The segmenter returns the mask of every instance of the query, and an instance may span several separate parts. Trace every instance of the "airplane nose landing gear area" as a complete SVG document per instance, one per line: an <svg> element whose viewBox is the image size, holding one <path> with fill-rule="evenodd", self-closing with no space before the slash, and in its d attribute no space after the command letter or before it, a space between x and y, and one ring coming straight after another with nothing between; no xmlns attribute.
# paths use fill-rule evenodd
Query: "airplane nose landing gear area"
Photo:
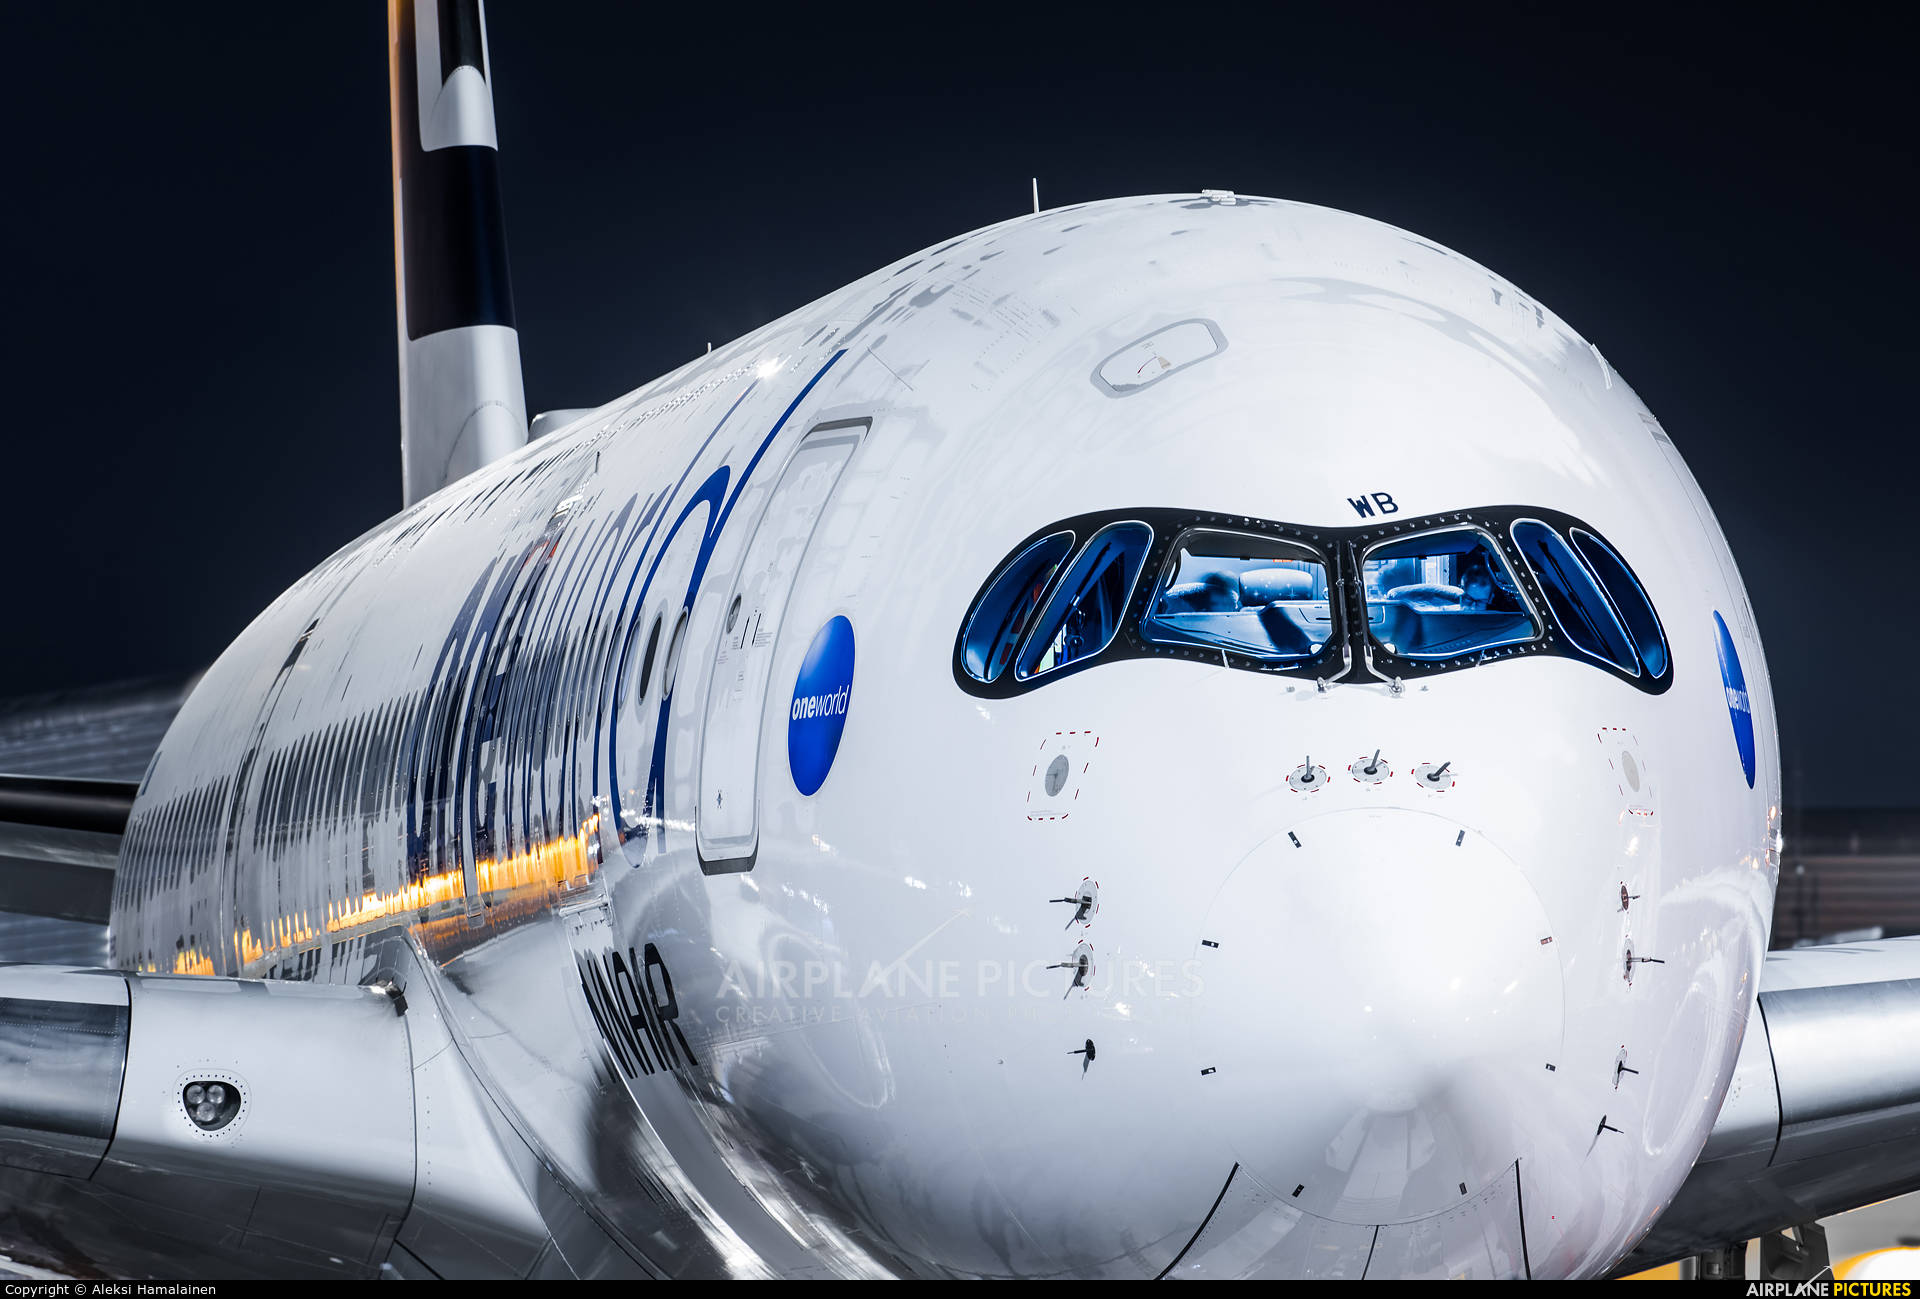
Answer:
<svg viewBox="0 0 1920 1299"><path fill-rule="evenodd" d="M1355 1225L1396 1223L1447 1212L1513 1172L1529 1117L1545 1114L1544 1094L1561 1047L1564 1015L1560 959L1541 903L1517 864L1481 836L1441 816L1403 810L1340 811L1298 823L1257 848L1227 877L1195 943L1202 989L1192 1003L1194 1070L1207 1108L1222 1115L1241 1177L1251 1176L1309 1214Z"/></svg>

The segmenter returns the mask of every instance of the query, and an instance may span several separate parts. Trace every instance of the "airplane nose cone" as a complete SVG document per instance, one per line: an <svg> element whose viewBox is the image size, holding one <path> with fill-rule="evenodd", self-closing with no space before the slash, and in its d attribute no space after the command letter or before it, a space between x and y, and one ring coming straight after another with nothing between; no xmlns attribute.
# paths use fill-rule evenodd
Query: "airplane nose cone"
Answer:
<svg viewBox="0 0 1920 1299"><path fill-rule="evenodd" d="M1511 1172L1520 1151L1519 1126L1538 1105L1563 1039L1560 957L1539 898L1514 862L1473 830L1439 816L1407 810L1341 811L1304 821L1258 847L1233 871L1210 907L1199 947L1199 988L1192 1011L1202 1096L1223 1123L1240 1166L1298 1208L1339 1221L1372 1224L1405 1221L1444 1210Z"/></svg>

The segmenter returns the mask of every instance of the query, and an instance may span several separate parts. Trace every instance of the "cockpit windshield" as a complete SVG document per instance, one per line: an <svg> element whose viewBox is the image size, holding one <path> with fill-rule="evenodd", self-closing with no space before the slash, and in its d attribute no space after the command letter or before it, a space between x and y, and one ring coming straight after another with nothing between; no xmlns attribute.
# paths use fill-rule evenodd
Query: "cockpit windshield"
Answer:
<svg viewBox="0 0 1920 1299"><path fill-rule="evenodd" d="M1567 636L1579 649L1630 674L1639 675L1638 663L1627 633L1598 582L1558 532L1539 520L1524 519L1514 522L1511 532L1526 562L1533 569L1552 612Z"/></svg>
<svg viewBox="0 0 1920 1299"><path fill-rule="evenodd" d="M1305 659L1317 654L1332 634L1326 564L1308 548L1274 538L1210 529L1190 529L1178 538L1140 629L1144 638L1155 643L1213 647L1271 662Z"/></svg>
<svg viewBox="0 0 1920 1299"><path fill-rule="evenodd" d="M1623 555L1583 520L1549 507L1519 504L1463 508L1416 518L1371 516L1356 524L1303 524L1209 511L1134 505L1079 514L1039 529L1015 546L976 592L955 639L952 669L961 691L982 698L1010 698L1106 663L1154 659L1315 681L1322 690L1345 684L1391 684L1521 660L1575 659L1649 694L1663 693L1675 680L1671 652L1650 594Z"/></svg>
<svg viewBox="0 0 1920 1299"><path fill-rule="evenodd" d="M1477 528L1460 528L1430 532L1386 543L1367 552L1362 566L1370 635L1389 653L1416 659L1450 658L1531 639L1540 631L1495 543Z"/></svg>
<svg viewBox="0 0 1920 1299"><path fill-rule="evenodd" d="M981 682L995 682L1013 657L1054 578L1072 550L1074 533L1064 531L1040 539L1011 559L978 602L963 635L963 659L966 672Z"/></svg>
<svg viewBox="0 0 1920 1299"><path fill-rule="evenodd" d="M1036 622L1016 672L1022 681L1091 657L1107 647L1116 634L1154 536L1151 527L1132 520L1105 527L1087 543Z"/></svg>

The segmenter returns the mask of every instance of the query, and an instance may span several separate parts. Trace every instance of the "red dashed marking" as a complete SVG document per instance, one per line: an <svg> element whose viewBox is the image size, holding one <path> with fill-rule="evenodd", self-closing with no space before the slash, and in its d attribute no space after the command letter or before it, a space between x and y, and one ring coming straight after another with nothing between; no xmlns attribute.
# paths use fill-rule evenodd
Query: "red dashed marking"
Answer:
<svg viewBox="0 0 1920 1299"><path fill-rule="evenodd" d="M1069 738L1083 736L1092 736L1096 748L1100 739L1099 735L1089 729L1085 730L1055 730L1050 738L1043 739L1039 747L1043 755L1054 738ZM1070 813L1037 813L1028 810L1025 819L1035 822L1058 821L1067 819ZM1030 780L1037 783L1040 778L1040 768L1037 762L1030 769ZM1081 774L1083 778L1091 771L1091 761L1087 760L1082 763ZM1025 801L1030 809L1033 802L1033 788L1029 787ZM1077 801L1082 790L1076 785L1073 795L1073 801Z"/></svg>

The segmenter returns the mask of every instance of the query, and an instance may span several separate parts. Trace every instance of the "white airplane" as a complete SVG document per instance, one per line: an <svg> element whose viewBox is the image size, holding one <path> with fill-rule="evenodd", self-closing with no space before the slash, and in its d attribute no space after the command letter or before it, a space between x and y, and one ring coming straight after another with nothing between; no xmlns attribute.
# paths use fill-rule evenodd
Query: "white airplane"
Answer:
<svg viewBox="0 0 1920 1299"><path fill-rule="evenodd" d="M1920 942L1766 954L1781 818L1774 706L1752 611L1715 517L1664 429L1593 345L1500 276L1432 242L1350 213L1218 191L1112 200L1019 216L906 258L602 407L525 422L495 183L490 69L477 2L396 0L391 15L407 509L331 557L266 609L198 682L131 800L116 872L110 969L0 968L0 1251L62 1274L339 1276L1594 1277L1726 1248L1920 1183ZM45 839L115 830L109 790L12 780L0 811Z"/></svg>

